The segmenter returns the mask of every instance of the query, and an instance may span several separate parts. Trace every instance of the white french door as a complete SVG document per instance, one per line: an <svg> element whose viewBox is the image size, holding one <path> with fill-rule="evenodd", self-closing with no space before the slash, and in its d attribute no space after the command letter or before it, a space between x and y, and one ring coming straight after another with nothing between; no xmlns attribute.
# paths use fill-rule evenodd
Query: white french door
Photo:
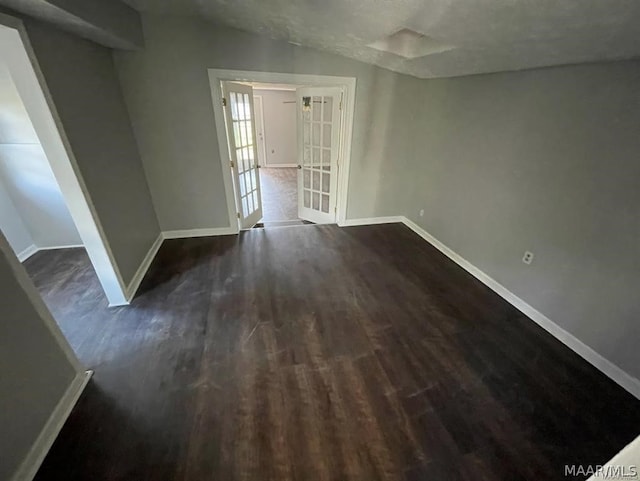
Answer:
<svg viewBox="0 0 640 481"><path fill-rule="evenodd" d="M241 229L252 228L262 217L262 203L260 187L258 158L256 142L255 117L253 102L253 90L251 86L230 82L222 82L222 87L225 106L225 122L235 189L236 205Z"/></svg>
<svg viewBox="0 0 640 481"><path fill-rule="evenodd" d="M342 89L337 87L307 87L297 89L298 153L298 217L316 223L334 223L336 218L338 160L340 140L340 102Z"/></svg>

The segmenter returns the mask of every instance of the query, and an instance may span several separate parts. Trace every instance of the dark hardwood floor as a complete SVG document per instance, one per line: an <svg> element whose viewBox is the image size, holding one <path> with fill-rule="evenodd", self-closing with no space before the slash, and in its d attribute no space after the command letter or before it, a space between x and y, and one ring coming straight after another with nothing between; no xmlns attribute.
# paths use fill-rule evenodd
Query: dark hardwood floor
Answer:
<svg viewBox="0 0 640 481"><path fill-rule="evenodd" d="M39 252L25 264L80 359L96 372L37 475L37 481L108 480L473 480L564 480L564 464L602 464L640 433L640 402L623 390L401 224L358 227L314 226L248 231L236 236L165 241L131 307L109 309L83 249Z"/></svg>

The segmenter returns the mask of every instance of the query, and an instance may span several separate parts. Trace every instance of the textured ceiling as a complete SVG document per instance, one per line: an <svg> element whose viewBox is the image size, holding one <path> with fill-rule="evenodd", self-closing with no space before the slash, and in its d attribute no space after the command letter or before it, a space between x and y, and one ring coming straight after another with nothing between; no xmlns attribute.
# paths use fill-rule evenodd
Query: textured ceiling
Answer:
<svg viewBox="0 0 640 481"><path fill-rule="evenodd" d="M565 64L640 57L640 0L161 0L126 0L129 4L142 11L172 14L195 15L245 30L336 53L404 73L425 78L457 76ZM367 46L404 28L408 28L453 48L410 60Z"/></svg>

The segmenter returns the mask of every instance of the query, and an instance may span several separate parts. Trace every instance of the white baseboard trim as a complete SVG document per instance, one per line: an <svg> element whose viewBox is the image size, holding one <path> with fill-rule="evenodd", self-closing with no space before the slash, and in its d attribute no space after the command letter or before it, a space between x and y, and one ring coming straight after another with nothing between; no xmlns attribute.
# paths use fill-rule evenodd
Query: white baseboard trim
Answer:
<svg viewBox="0 0 640 481"><path fill-rule="evenodd" d="M386 217L358 218L354 219L346 219L344 222L337 224L341 227L351 226L370 225L382 224L391 223L399 223L404 222L405 218L402 216L388 216Z"/></svg>
<svg viewBox="0 0 640 481"><path fill-rule="evenodd" d="M29 481L34 478L40 466L86 386L94 372L92 371L78 373L63 395L47 422L34 443L31 449L12 478L12 481Z"/></svg>
<svg viewBox="0 0 640 481"><path fill-rule="evenodd" d="M163 239L175 239L179 238L202 237L211 236L228 235L237 234L238 232L237 228L231 227L226 227L222 228L207 228L183 230L162 231Z"/></svg>
<svg viewBox="0 0 640 481"><path fill-rule="evenodd" d="M503 286L438 240L408 218L403 217L402 222L408 227L495 292L583 358L633 395L640 400L640 381L627 373L588 346Z"/></svg>
<svg viewBox="0 0 640 481"><path fill-rule="evenodd" d="M32 244L19 253L17 255L19 262L23 262L40 250L33 244Z"/></svg>
<svg viewBox="0 0 640 481"><path fill-rule="evenodd" d="M17 256L20 262L23 262L36 253L43 250L54 250L72 248L80 248L85 246L81 244L78 245L76 244L69 245L51 246L39 247L34 244L32 244L21 252L17 254Z"/></svg>
<svg viewBox="0 0 640 481"><path fill-rule="evenodd" d="M85 246L82 244L70 244L72 245L67 245L49 246L39 247L36 249L41 250L55 250L59 249L76 248L82 248Z"/></svg>
<svg viewBox="0 0 640 481"><path fill-rule="evenodd" d="M163 233L161 232L154 241L127 287L125 291L125 296L130 303L137 291L143 279L156 255L164 239Z"/></svg>

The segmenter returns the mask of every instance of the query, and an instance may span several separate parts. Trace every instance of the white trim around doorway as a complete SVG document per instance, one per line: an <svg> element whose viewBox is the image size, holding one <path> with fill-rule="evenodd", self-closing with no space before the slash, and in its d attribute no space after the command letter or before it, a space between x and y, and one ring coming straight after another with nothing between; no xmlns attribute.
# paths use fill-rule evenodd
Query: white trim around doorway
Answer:
<svg viewBox="0 0 640 481"><path fill-rule="evenodd" d="M0 42L2 49L0 60L6 64L41 144L79 234L107 298L110 306L128 305L130 300L126 295L126 287L80 171L72 149L32 47L24 23L20 19L0 13Z"/></svg>
<svg viewBox="0 0 640 481"><path fill-rule="evenodd" d="M342 107L342 131L339 160L336 222L341 225L346 221L351 151L355 105L356 81L355 77L346 77L285 73L216 69L208 69L208 73L211 91L219 152L228 210L229 227L233 233L239 232L235 198L228 145L225 128L221 83L223 81L255 82L285 84L292 84L302 86L333 86L341 87L343 92Z"/></svg>

